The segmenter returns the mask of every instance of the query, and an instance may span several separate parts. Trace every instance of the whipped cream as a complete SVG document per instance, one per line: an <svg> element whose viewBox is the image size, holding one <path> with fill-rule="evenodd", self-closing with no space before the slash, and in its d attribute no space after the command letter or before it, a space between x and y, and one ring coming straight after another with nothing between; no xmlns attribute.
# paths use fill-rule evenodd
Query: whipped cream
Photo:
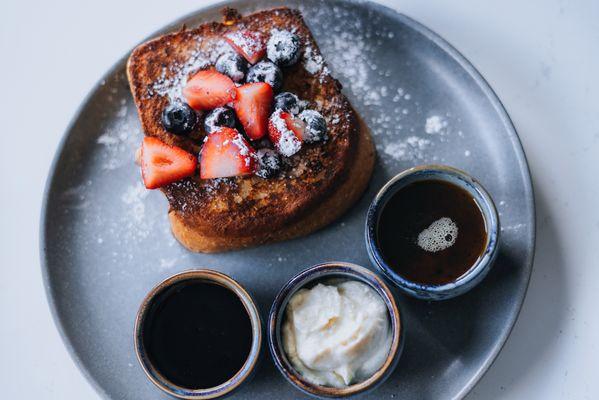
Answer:
<svg viewBox="0 0 599 400"><path fill-rule="evenodd" d="M286 319L282 328L284 350L295 369L309 382L322 386L345 387L368 379L383 365L391 347L392 336L387 307L378 293L366 284L355 281L346 281L330 285L318 284L311 289L300 289L291 299L286 309Z"/></svg>

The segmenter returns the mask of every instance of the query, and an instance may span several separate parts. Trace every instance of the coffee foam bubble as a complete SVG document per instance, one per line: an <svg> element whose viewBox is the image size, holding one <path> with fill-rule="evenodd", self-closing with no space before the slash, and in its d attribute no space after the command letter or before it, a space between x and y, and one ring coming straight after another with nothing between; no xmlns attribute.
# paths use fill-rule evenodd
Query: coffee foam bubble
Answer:
<svg viewBox="0 0 599 400"><path fill-rule="evenodd" d="M417 244L424 250L430 252L437 252L451 247L456 241L458 233L458 228L454 221L447 217L443 217L433 222L429 227L425 229L418 235Z"/></svg>

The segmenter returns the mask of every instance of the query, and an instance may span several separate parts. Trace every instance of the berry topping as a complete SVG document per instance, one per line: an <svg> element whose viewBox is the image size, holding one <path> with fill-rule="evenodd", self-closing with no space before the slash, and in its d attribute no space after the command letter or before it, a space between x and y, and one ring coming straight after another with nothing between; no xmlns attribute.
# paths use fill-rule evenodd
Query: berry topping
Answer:
<svg viewBox="0 0 599 400"><path fill-rule="evenodd" d="M291 113L295 115L299 114L303 109L303 104L295 94L288 92L283 92L276 95L274 101L274 109L280 109Z"/></svg>
<svg viewBox="0 0 599 400"><path fill-rule="evenodd" d="M235 98L236 88L235 84L229 77L214 70L202 70L195 74L187 83L183 90L183 94L186 99L188 104L194 109L199 110L207 110L223 106L231 101Z"/></svg>
<svg viewBox="0 0 599 400"><path fill-rule="evenodd" d="M319 112L312 110L303 110L299 115L299 119L304 122L305 126L304 130L303 139L306 143L311 143L326 140L327 138L327 127L326 122L324 118Z"/></svg>
<svg viewBox="0 0 599 400"><path fill-rule="evenodd" d="M296 153L300 150L301 146L303 130L303 123L299 120L295 119L290 113L277 109L271 116L269 120L268 130L270 139L278 152L283 155L289 157Z"/></svg>
<svg viewBox="0 0 599 400"><path fill-rule="evenodd" d="M144 137L141 149L141 168L143 181L147 189L153 189L161 187L186 177L191 176L196 172L197 160L195 156L178 147L169 145L154 137Z"/></svg>
<svg viewBox="0 0 599 400"><path fill-rule="evenodd" d="M165 130L176 135L185 135L190 133L196 127L198 120L197 114L191 107L184 103L180 102L176 102L167 106L162 113L162 124Z"/></svg>
<svg viewBox="0 0 599 400"><path fill-rule="evenodd" d="M246 133L253 141L264 137L268 131L268 120L272 105L273 99L273 90L269 84L261 83L249 83L237 88L237 93L234 108L238 118Z"/></svg>
<svg viewBox="0 0 599 400"><path fill-rule="evenodd" d="M228 107L220 107L213 110L207 114L204 120L204 129L207 133L211 133L217 130L221 127L226 127L235 128L236 124L236 119L234 110Z"/></svg>
<svg viewBox="0 0 599 400"><path fill-rule="evenodd" d="M223 127L206 137L205 142L200 152L200 177L203 179L237 176L251 174L255 172L257 165L257 161L256 152L247 141L237 130L227 127Z"/></svg>
<svg viewBox="0 0 599 400"><path fill-rule="evenodd" d="M250 67L246 78L246 82L251 83L259 82L263 82L268 83L272 87L275 92L279 91L282 85L283 75L280 69L277 65L270 61L264 60Z"/></svg>
<svg viewBox="0 0 599 400"><path fill-rule="evenodd" d="M280 157L273 149L264 148L257 151L257 157L259 165L259 169L256 173L256 175L262 178L269 178L275 176L280 169L281 165Z"/></svg>
<svg viewBox="0 0 599 400"><path fill-rule="evenodd" d="M254 64L260 60L266 53L266 48L264 43L264 39L261 33L247 30L239 30L241 31L230 32L224 35L227 42L250 63Z"/></svg>
<svg viewBox="0 0 599 400"><path fill-rule="evenodd" d="M267 43L267 57L275 63L281 66L289 66L294 64L299 60L300 52L300 42L299 37L295 34L285 30L272 29L270 38Z"/></svg>
<svg viewBox="0 0 599 400"><path fill-rule="evenodd" d="M304 131L305 125L303 121L289 113L285 113L281 115L285 121L288 128L293 131L296 137L297 137L302 141L304 141L304 137L305 135Z"/></svg>
<svg viewBox="0 0 599 400"><path fill-rule="evenodd" d="M228 76L235 82L243 82L248 69L248 64L246 60L240 55L236 53L228 52L220 56L217 60L215 66L216 70L221 73Z"/></svg>

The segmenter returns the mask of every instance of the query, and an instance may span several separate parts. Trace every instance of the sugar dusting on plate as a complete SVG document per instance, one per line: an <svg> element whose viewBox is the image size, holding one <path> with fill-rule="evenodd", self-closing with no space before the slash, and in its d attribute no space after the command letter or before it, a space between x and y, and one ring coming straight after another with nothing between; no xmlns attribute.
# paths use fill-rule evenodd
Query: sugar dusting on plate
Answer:
<svg viewBox="0 0 599 400"><path fill-rule="evenodd" d="M330 8L302 9L308 21L313 21L313 31L333 76L339 79L344 86L344 92L362 116L376 138L376 146L384 164L394 164L399 162L412 164L431 161L440 161L435 154L435 146L447 141L452 131L451 123L460 122L450 117L448 110L427 109L409 89L413 82L399 80L393 67L378 63L380 48L398 40L396 33L385 24L373 22L366 24L349 9L341 6L335 6ZM310 72L320 70L323 60L309 57L312 49L306 49L304 67ZM463 139L464 133L459 129L457 137ZM462 153L464 157L470 157L469 153ZM374 14L371 18L380 18Z"/></svg>
<svg viewBox="0 0 599 400"><path fill-rule="evenodd" d="M104 151L100 153L102 160L101 170L114 170L129 165L128 161L133 159L135 150L139 146L142 136L138 120L132 104L127 103L125 98L116 99L118 94L117 89L113 87L107 97L107 102L105 114L103 117L107 124L102 134L96 139L96 143L102 146Z"/></svg>
<svg viewBox="0 0 599 400"><path fill-rule="evenodd" d="M126 207L129 211L129 217L138 223L143 222L145 215L145 209L144 200L147 196L149 192L144 186L141 182L137 182L137 183L128 187L121 197L122 202L128 206Z"/></svg>
<svg viewBox="0 0 599 400"><path fill-rule="evenodd" d="M151 237L159 224L169 224L161 218L157 214L163 215L164 210L160 210L160 205L150 200L155 196L160 196L146 189L140 179L139 168L135 163L134 155L143 137L137 115L127 89L123 84L126 80L125 74L118 74L109 85L105 98L105 103L99 118L100 134L95 140L95 150L89 153L87 162L97 170L95 179L71 186L63 191L61 199L64 205L64 212L86 216L83 221L90 231L99 233L90 239L89 246L100 245L108 247L123 246L122 250L116 252L114 258L129 257L130 252L125 250L140 244ZM106 185L108 189L98 192L98 188Z"/></svg>
<svg viewBox="0 0 599 400"><path fill-rule="evenodd" d="M430 147L432 143L430 140L416 136L408 136L406 139L398 140L389 143L383 148L384 153L396 160L401 161L410 161L416 158L422 160L425 156L425 151Z"/></svg>
<svg viewBox="0 0 599 400"><path fill-rule="evenodd" d="M432 115L426 119L425 123L425 127L424 129L427 134L432 135L436 134L443 135L447 134L447 129L448 123L446 119L442 116L438 115Z"/></svg>

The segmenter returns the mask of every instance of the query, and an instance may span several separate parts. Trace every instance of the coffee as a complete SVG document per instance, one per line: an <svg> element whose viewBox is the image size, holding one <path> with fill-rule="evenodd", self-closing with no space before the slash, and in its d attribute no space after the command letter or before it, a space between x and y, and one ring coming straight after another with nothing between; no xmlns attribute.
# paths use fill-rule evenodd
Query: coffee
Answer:
<svg viewBox="0 0 599 400"><path fill-rule="evenodd" d="M379 220L376 238L385 262L396 272L409 281L430 285L441 285L455 281L467 272L483 254L487 239L487 232L482 212L474 198L466 191L454 184L439 180L426 180L412 183L398 190L385 204Z"/></svg>
<svg viewBox="0 0 599 400"><path fill-rule="evenodd" d="M158 372L171 382L186 389L204 389L218 386L231 378L242 368L250 353L252 342L252 330L250 318L240 298L231 290L214 282L196 279L176 283L157 295L151 302L142 326L142 341L150 362Z"/></svg>

